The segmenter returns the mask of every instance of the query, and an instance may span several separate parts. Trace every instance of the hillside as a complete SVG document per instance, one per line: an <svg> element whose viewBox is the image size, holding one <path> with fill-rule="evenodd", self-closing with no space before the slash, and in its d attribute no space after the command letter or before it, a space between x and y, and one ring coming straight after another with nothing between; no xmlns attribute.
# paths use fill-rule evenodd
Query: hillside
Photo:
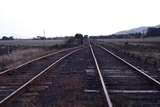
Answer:
<svg viewBox="0 0 160 107"><path fill-rule="evenodd" d="M131 30L126 30L115 33L115 35L124 34L128 34L137 33L146 34L149 27L150 28L151 27L160 28L160 25L155 25L157 26L144 26L136 28L130 29Z"/></svg>

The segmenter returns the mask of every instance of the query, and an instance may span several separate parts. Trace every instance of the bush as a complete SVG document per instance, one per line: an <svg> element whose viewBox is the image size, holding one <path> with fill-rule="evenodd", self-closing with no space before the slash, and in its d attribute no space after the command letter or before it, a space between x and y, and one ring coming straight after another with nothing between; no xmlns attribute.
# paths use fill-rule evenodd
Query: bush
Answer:
<svg viewBox="0 0 160 107"><path fill-rule="evenodd" d="M8 36L4 36L3 35L2 40L14 40L13 36L7 37Z"/></svg>

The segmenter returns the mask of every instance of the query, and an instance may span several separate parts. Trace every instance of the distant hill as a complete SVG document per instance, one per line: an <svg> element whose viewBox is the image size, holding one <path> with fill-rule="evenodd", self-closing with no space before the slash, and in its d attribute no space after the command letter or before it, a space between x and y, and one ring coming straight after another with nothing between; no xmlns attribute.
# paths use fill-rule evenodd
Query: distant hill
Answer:
<svg viewBox="0 0 160 107"><path fill-rule="evenodd" d="M146 33L148 28L149 27L137 27L139 28L135 28L128 30L126 30L115 33L116 35L123 34L138 33L136 32L141 33Z"/></svg>
<svg viewBox="0 0 160 107"><path fill-rule="evenodd" d="M160 24L153 27L160 28Z"/></svg>
<svg viewBox="0 0 160 107"><path fill-rule="evenodd" d="M149 28L151 27L160 28L160 25L155 25L157 26L148 26L148 27L146 26L135 28L128 30L126 30L115 33L115 35L123 34L127 34L138 33L146 34L148 29Z"/></svg>
<svg viewBox="0 0 160 107"><path fill-rule="evenodd" d="M155 25L157 26L148 26L148 27L146 26L135 28L128 30L121 31L114 34L108 35L91 36L91 38L99 39L112 38L138 38L153 37L160 37L160 25Z"/></svg>

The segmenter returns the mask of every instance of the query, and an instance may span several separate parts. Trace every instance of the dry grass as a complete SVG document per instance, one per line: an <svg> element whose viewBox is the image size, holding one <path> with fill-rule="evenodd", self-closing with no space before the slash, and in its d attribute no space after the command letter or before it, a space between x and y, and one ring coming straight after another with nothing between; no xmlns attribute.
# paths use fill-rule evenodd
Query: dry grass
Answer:
<svg viewBox="0 0 160 107"><path fill-rule="evenodd" d="M123 38L119 39L113 38L115 39L97 39L98 41L105 42L160 42L160 37L150 37L146 38L135 38L127 39Z"/></svg>
<svg viewBox="0 0 160 107"><path fill-rule="evenodd" d="M25 40L21 39L19 40L0 40L0 45L4 45L19 46L52 46L57 44L58 45L64 44L66 40L65 39L55 40L31 40L23 39Z"/></svg>
<svg viewBox="0 0 160 107"><path fill-rule="evenodd" d="M115 42L109 43L105 42L101 42L101 43L107 45L105 46L109 46L122 52L127 53L127 55L131 56L132 58L136 58L134 59L140 60L144 63L146 63L154 66L155 67L159 68L160 66L160 52L159 43L157 42L128 42L127 46L126 44L125 46L125 42Z"/></svg>
<svg viewBox="0 0 160 107"><path fill-rule="evenodd" d="M0 70L5 68L9 68L15 66L16 66L27 61L42 55L46 53L44 49L36 48L30 48L32 49L17 50L8 55L6 55L0 56Z"/></svg>

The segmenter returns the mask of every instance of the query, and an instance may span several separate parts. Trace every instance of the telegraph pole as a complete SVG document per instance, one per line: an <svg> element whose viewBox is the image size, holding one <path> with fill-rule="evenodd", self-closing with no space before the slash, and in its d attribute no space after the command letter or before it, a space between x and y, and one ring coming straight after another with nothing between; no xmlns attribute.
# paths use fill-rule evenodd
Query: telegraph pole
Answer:
<svg viewBox="0 0 160 107"><path fill-rule="evenodd" d="M45 29L43 29L43 35L45 39ZM46 40L43 40L44 42L43 44L45 48L45 41Z"/></svg>
<svg viewBox="0 0 160 107"><path fill-rule="evenodd" d="M43 29L43 35L45 38L45 29Z"/></svg>

